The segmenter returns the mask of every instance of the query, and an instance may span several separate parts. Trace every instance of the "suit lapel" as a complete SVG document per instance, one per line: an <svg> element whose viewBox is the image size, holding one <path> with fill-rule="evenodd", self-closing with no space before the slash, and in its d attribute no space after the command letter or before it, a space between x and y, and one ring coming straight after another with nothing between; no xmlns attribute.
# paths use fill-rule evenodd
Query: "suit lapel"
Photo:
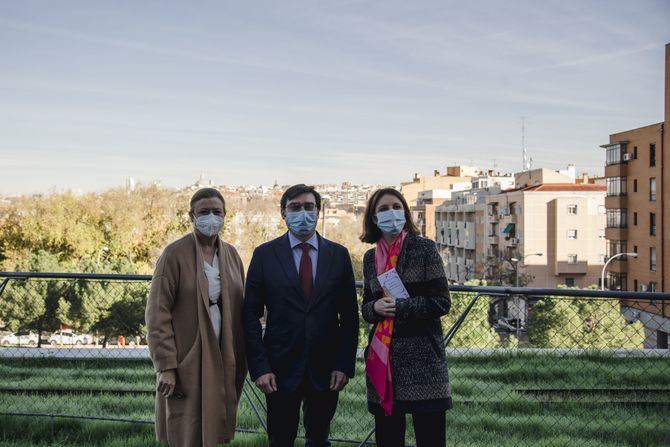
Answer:
<svg viewBox="0 0 670 447"><path fill-rule="evenodd" d="M318 235L319 247L317 261L317 270L314 288L312 296L309 301L310 305L317 300L320 296L328 277L328 276L332 262L334 252L332 244L329 241Z"/></svg>
<svg viewBox="0 0 670 447"><path fill-rule="evenodd" d="M295 267L295 263L288 235L288 232L282 237L277 239L273 247L276 256L280 265L289 281L295 290L295 294L291 295L292 300L304 308L306 301L300 283L298 273Z"/></svg>

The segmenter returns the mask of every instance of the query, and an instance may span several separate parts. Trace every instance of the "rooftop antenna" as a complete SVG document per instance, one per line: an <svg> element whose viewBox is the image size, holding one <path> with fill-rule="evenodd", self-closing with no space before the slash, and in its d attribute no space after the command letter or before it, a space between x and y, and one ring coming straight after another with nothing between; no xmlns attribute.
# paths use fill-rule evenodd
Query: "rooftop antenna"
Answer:
<svg viewBox="0 0 670 447"><path fill-rule="evenodd" d="M525 134L525 121L526 117L522 116L521 118L522 122L522 144L523 160L522 171L527 171L530 169L527 151L526 145Z"/></svg>

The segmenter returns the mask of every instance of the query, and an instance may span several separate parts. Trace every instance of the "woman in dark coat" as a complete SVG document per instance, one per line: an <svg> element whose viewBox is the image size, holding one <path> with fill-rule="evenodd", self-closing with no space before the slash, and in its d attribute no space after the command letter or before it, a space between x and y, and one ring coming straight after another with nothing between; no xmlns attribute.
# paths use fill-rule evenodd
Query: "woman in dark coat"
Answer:
<svg viewBox="0 0 670 447"><path fill-rule="evenodd" d="M443 264L434 242L419 236L407 204L402 195L393 188L377 190L368 201L361 240L377 245L364 255L364 291L362 315L365 320L373 324L366 353L366 368L368 408L375 418L375 433L377 445L381 447L405 446L405 414L412 414L417 447L446 446L446 429L445 412L452 407L451 394L440 318L448 312L451 304ZM383 288L377 276L395 269L405 290Z"/></svg>

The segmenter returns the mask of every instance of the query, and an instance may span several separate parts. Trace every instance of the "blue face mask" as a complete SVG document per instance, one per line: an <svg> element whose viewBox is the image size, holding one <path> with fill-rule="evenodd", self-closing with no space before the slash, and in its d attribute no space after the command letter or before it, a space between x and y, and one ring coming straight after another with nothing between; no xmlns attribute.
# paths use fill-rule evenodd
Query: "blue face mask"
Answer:
<svg viewBox="0 0 670 447"><path fill-rule="evenodd" d="M316 227L317 215L317 211L308 211L303 210L295 212L288 212L285 217L287 226L292 233L298 236L304 236L313 231Z"/></svg>
<svg viewBox="0 0 670 447"><path fill-rule="evenodd" d="M377 220L376 226L386 235L394 236L399 234L404 228L406 221L404 210L395 210L391 210L383 211L376 214Z"/></svg>

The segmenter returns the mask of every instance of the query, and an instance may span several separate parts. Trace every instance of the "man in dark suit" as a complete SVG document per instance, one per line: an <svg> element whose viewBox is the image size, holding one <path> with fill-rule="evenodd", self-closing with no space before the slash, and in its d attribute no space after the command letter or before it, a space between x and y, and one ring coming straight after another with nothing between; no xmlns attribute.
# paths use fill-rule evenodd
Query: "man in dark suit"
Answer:
<svg viewBox="0 0 670 447"><path fill-rule="evenodd" d="M354 277L349 253L345 247L323 238L315 231L322 198L313 187L301 184L290 187L283 195L280 202L282 216L289 230L286 234L256 248L248 270L243 315L248 364L251 378L266 395L269 446L292 447L297 434L300 406L303 402L306 446L327 446L331 420L335 412L339 393L354 374L358 334L358 312ZM263 336L260 319L264 314L267 309L265 332Z"/></svg>

